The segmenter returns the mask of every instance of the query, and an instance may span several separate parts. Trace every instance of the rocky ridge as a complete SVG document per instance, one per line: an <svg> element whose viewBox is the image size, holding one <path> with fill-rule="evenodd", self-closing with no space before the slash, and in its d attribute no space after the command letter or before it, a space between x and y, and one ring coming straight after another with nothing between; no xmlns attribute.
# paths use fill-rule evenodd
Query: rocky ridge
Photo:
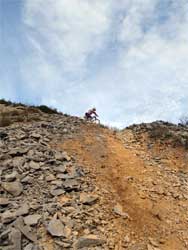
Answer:
<svg viewBox="0 0 188 250"><path fill-rule="evenodd" d="M188 246L187 218L188 214L188 157L187 150L188 130L186 126L176 125L163 122L156 122L148 124L133 125L122 131L116 132L98 125L86 123L80 118L59 114L45 114L35 109L31 117L27 110L27 117L22 119L14 116L21 114L13 109L14 122L8 126L0 128L0 249L7 250L54 250L67 249L124 250L186 250ZM21 115L25 115L24 107L22 107Z"/></svg>
<svg viewBox="0 0 188 250"><path fill-rule="evenodd" d="M106 244L106 240L99 226L109 224L103 217L98 191L82 167L77 165L75 159L67 154L65 151L59 151L51 147L51 142L60 137L71 138L77 128L84 122L80 119L60 115L51 115L51 117L43 115L42 121L30 123L16 123L4 128L0 128L0 176L1 180L0 193L0 249L7 250L52 249L88 249L93 246L96 249L109 249Z"/></svg>

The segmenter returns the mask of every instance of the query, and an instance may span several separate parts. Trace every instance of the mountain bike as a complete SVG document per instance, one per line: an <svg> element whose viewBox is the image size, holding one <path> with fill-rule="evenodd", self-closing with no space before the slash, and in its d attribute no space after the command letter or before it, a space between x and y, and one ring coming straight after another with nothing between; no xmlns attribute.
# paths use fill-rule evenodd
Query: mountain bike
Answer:
<svg viewBox="0 0 188 250"><path fill-rule="evenodd" d="M93 123L100 124L100 120L96 117L95 116L87 117L85 114L84 119L87 121Z"/></svg>

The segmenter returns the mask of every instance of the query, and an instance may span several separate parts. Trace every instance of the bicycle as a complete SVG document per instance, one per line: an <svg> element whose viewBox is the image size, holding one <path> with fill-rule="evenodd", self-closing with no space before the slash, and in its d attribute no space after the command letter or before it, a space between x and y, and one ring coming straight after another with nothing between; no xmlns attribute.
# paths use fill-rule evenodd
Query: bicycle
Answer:
<svg viewBox="0 0 188 250"><path fill-rule="evenodd" d="M85 114L84 119L87 121L93 123L100 124L100 120L95 116L93 116L87 117Z"/></svg>

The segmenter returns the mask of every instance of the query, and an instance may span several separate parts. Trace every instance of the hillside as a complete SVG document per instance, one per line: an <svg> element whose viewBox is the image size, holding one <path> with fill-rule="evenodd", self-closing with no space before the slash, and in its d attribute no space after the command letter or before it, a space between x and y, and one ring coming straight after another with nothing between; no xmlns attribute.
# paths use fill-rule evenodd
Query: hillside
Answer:
<svg viewBox="0 0 188 250"><path fill-rule="evenodd" d="M187 167L188 155L187 151L188 129L184 127L162 122L157 122L131 126L121 131L114 131L99 125L88 123L79 118L56 113L50 114L34 107L15 106L0 104L1 115L0 140L0 169L1 183L0 190L1 194L0 203L0 249L7 250L36 250L85 249L107 250L112 249L119 250L123 249L134 250L186 250L188 246L187 218L188 214L188 180Z"/></svg>

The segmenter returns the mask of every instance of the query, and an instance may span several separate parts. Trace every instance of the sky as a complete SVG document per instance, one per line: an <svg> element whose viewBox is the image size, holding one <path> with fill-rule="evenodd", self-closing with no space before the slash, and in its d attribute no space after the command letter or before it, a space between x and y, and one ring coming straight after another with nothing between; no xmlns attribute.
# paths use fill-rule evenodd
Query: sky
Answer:
<svg viewBox="0 0 188 250"><path fill-rule="evenodd" d="M124 127L130 124L160 120L178 122L181 116L188 116L188 0L76 0L0 0L0 98L36 105L44 104L56 108L64 113L78 116L82 116L86 110L92 107L96 107L102 122L111 126Z"/></svg>

